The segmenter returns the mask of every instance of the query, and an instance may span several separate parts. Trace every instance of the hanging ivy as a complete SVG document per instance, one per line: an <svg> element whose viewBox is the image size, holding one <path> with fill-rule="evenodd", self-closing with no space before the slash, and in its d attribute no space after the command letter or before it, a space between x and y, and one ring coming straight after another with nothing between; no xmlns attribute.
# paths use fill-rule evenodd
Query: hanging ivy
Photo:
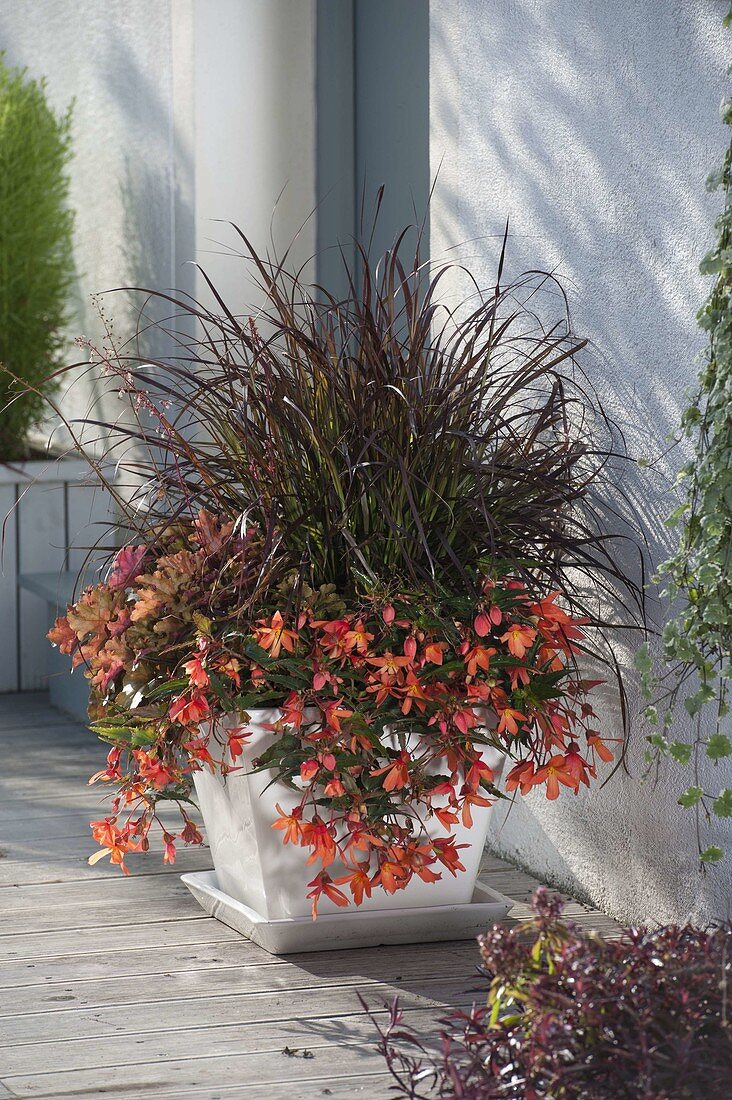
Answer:
<svg viewBox="0 0 732 1100"><path fill-rule="evenodd" d="M660 699L645 712L649 720L660 728L650 738L649 764L655 764L663 755L693 768L693 782L679 798L680 805L695 809L700 858L705 864L724 858L722 848L702 844L702 824L716 818L732 817L732 789L721 784L714 790L705 789L701 775L704 755L720 768L732 754L732 741L725 731L732 677L732 140L720 171L709 177L707 187L724 193L724 208L716 220L717 242L701 262L700 271L714 278L711 292L696 319L709 338L704 363L699 375L697 392L682 417L680 437L691 440L692 457L678 474L677 487L682 500L665 522L680 533L676 553L658 569L666 584L662 595L680 609L662 631L663 657L668 671L660 682L654 678L649 650L644 646L636 659L646 699L661 692ZM682 704L692 720L692 736L684 742L670 739L677 706ZM723 105L722 120L732 127L732 100ZM724 24L732 22L731 12Z"/></svg>

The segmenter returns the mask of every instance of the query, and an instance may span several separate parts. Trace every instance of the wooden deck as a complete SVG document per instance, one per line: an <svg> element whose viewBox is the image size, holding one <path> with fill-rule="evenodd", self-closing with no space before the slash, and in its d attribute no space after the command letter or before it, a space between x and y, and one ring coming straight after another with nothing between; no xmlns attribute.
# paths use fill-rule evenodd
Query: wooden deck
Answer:
<svg viewBox="0 0 732 1100"><path fill-rule="evenodd" d="M390 1095L383 1064L373 1050L373 1030L358 1001L357 991L377 1010L398 994L408 1019L426 1029L448 1006L469 1004L476 996L474 943L451 943L312 954L273 958L202 912L177 876L182 872L210 867L206 850L182 851L174 868L164 868L158 853L137 857L131 879L102 863L89 868L86 857L95 849L87 828L90 818L100 813L99 789L86 786L87 776L100 767L105 752L86 729L52 710L42 693L0 697L0 1097L92 1097L224 1100L307 1100L366 1096L374 1100ZM537 882L489 855L481 878L516 901L515 918L526 913L525 903ZM572 903L568 912L578 921L607 933L615 927L609 919Z"/></svg>

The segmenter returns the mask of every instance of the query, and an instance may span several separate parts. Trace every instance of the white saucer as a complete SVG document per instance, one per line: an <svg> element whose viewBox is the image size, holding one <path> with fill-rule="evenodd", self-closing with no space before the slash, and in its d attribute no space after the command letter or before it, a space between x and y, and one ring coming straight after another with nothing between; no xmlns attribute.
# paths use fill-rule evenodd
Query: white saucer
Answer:
<svg viewBox="0 0 732 1100"><path fill-rule="evenodd" d="M273 955L367 947L382 945L472 939L506 916L514 901L480 883L476 884L472 900L469 904L365 911L353 907L342 913L324 914L314 921L308 918L267 920L248 906L224 893L219 888L214 870L181 875L181 879L207 913L243 935Z"/></svg>

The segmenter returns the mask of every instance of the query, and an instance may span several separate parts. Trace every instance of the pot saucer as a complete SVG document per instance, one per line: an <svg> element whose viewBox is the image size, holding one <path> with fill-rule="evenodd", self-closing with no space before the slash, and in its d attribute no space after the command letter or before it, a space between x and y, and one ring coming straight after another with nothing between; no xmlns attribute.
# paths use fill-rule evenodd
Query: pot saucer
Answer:
<svg viewBox="0 0 732 1100"><path fill-rule="evenodd" d="M306 917L268 920L248 906L219 890L215 870L184 874L180 877L206 913L243 935L270 953L275 955L328 950L339 950L387 945L468 939L474 938L505 917L514 901L477 882L471 901L466 904L368 911L351 908L345 912L323 914L314 921Z"/></svg>

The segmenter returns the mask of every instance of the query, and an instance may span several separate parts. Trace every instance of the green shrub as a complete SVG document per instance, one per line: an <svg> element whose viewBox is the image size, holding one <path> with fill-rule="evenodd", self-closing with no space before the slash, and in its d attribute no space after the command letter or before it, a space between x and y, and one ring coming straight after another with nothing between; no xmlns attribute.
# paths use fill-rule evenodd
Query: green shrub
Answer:
<svg viewBox="0 0 732 1100"><path fill-rule="evenodd" d="M0 360L7 372L0 375L0 459L7 461L28 456L27 432L40 421L44 406L43 391L47 394L54 383L44 381L58 363L71 279L73 214L67 204L69 181L66 170L71 154L71 108L57 116L48 105L45 82L29 79L25 72L8 68L0 55ZM21 383L37 388L40 392L25 391Z"/></svg>

